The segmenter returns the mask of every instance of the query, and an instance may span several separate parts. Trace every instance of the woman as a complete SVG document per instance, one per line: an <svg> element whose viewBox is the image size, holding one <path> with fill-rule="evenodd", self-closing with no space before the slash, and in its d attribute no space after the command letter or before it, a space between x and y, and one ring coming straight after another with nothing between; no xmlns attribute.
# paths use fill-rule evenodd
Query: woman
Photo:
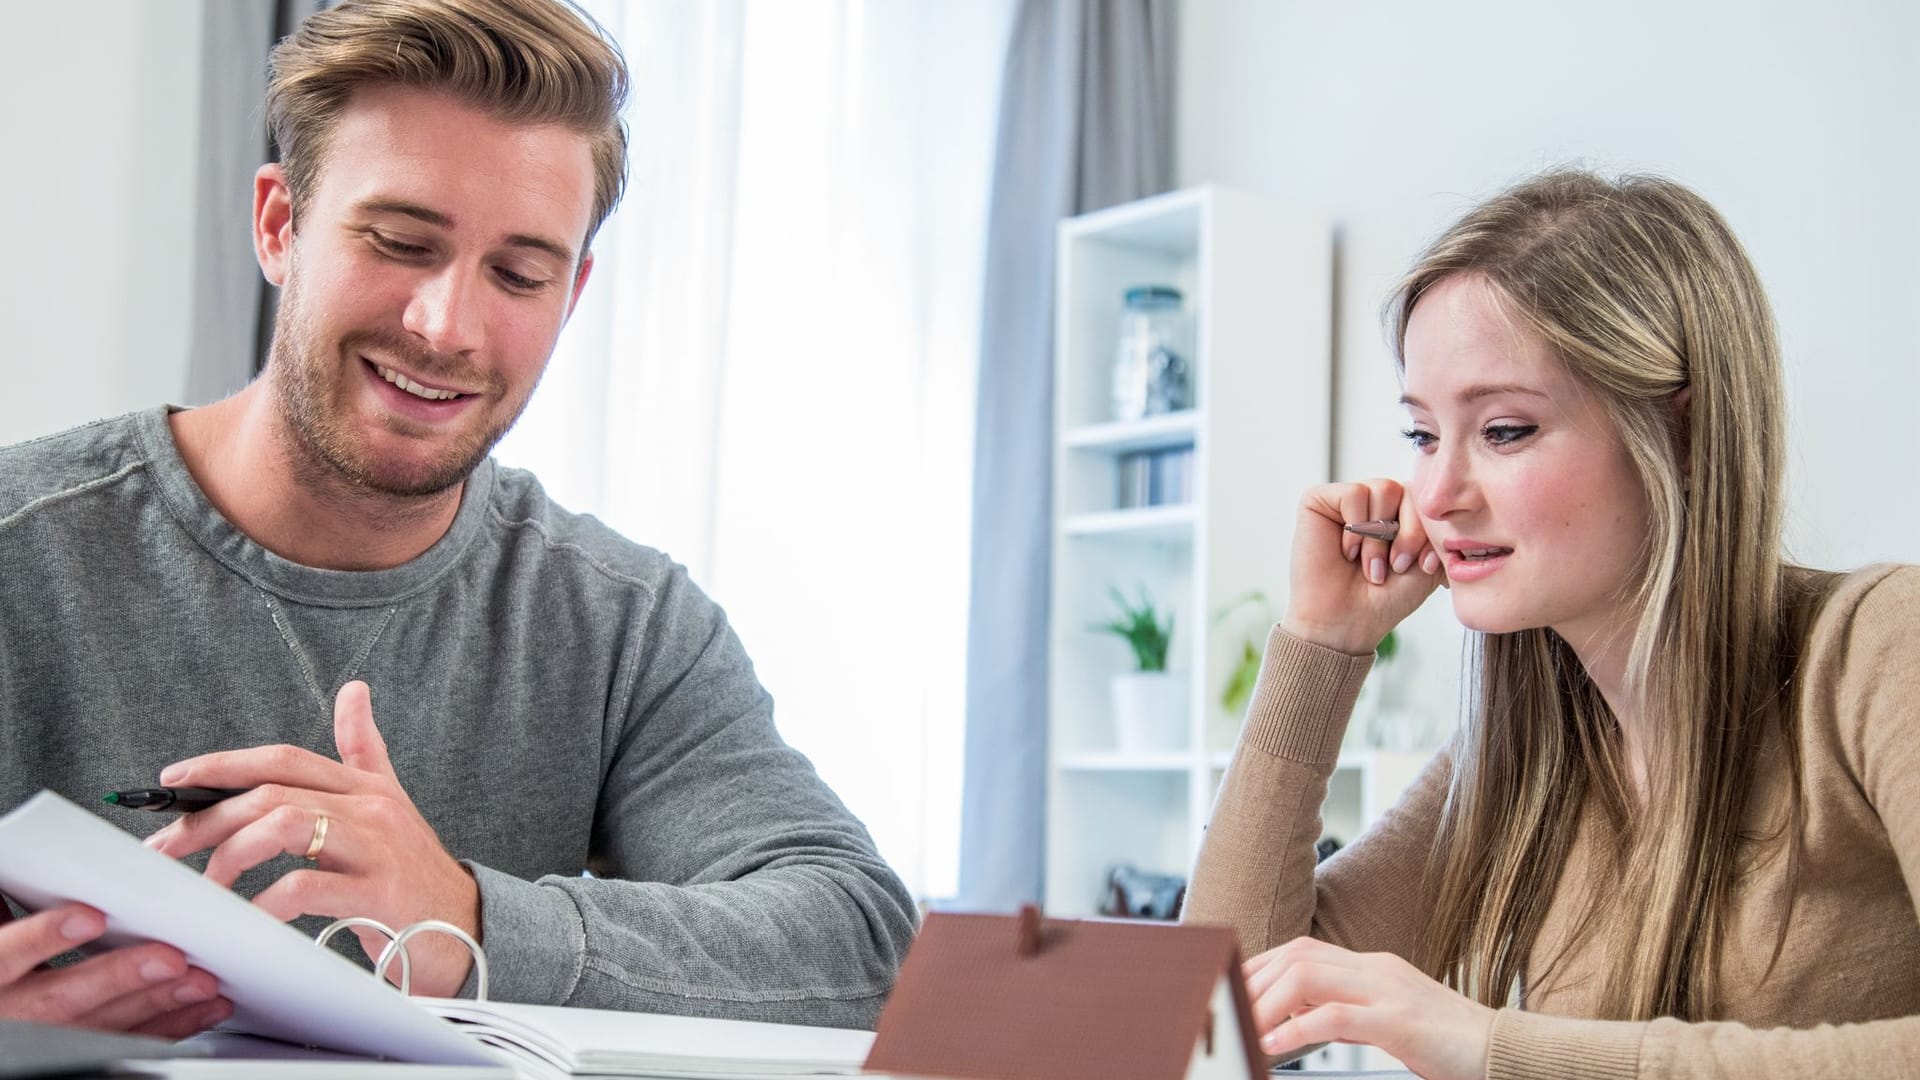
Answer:
<svg viewBox="0 0 1920 1080"><path fill-rule="evenodd" d="M1411 480L1323 485L1302 499L1287 601L1196 869L1185 918L1239 931L1262 1045L1273 1054L1332 1039L1381 1046L1424 1077L1915 1076L1920 1061L1920 785L1920 567L1879 567L1840 577L1785 565L1781 556L1782 390L1772 319L1754 270L1723 220L1694 193L1667 181L1560 171L1529 181L1469 213L1422 258L1389 303L1416 459ZM1467 723L1383 821L1315 871L1318 808L1374 644L1442 583L1474 638ZM1342 528L1371 520L1397 521L1397 536L1382 542Z"/></svg>

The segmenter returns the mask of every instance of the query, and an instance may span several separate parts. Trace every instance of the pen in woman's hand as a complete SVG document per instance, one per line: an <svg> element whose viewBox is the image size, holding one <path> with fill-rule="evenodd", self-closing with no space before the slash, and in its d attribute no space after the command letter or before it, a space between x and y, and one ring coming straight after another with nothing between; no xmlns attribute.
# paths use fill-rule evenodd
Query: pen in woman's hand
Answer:
<svg viewBox="0 0 1920 1080"><path fill-rule="evenodd" d="M1374 519L1367 521L1343 524L1344 530L1366 538L1392 543L1398 534L1399 524L1398 520Z"/></svg>
<svg viewBox="0 0 1920 1080"><path fill-rule="evenodd" d="M104 796L103 801L126 809L188 813L206 809L228 798L242 794L251 789L242 788L162 787L158 788L111 792Z"/></svg>

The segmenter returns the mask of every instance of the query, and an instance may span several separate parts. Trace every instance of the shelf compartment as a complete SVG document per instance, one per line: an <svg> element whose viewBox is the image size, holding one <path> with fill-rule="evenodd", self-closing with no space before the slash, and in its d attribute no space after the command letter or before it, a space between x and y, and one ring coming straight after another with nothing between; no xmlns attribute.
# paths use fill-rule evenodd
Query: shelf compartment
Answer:
<svg viewBox="0 0 1920 1080"><path fill-rule="evenodd" d="M1047 875L1045 905L1049 914L1076 917L1093 915L1102 898L1108 869L1123 862L1148 872L1185 874L1191 865L1194 826L1189 819L1191 801L1188 775L1184 770L1136 773L1105 771L1056 773L1048 795L1055 830L1048 857L1052 871Z"/></svg>

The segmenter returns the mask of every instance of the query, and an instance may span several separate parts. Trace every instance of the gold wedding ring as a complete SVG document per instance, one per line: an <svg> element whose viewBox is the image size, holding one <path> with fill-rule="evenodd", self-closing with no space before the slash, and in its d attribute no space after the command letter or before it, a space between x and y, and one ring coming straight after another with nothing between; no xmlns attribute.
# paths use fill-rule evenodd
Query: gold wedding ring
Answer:
<svg viewBox="0 0 1920 1080"><path fill-rule="evenodd" d="M325 844L329 826L329 817L323 813L319 813L316 817L312 838L303 858L310 861L317 860Z"/></svg>

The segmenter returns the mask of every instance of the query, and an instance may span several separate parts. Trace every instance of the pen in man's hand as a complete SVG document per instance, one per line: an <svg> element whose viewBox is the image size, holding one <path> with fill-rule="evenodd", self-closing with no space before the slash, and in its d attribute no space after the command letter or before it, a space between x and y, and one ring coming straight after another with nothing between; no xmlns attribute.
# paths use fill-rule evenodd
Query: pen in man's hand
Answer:
<svg viewBox="0 0 1920 1080"><path fill-rule="evenodd" d="M188 813L206 809L228 798L245 793L248 788L162 787L158 788L111 792L102 798L105 803L128 809L167 812Z"/></svg>

